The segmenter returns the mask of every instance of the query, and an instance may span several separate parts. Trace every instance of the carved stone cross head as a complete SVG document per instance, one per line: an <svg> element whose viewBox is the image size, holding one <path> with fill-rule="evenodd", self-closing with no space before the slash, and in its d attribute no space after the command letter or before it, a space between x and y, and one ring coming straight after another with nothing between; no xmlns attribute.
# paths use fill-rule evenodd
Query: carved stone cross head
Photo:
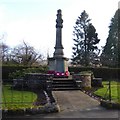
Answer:
<svg viewBox="0 0 120 120"><path fill-rule="evenodd" d="M62 28L63 27L62 22L63 24L62 16L60 8L57 12L56 27L57 28Z"/></svg>

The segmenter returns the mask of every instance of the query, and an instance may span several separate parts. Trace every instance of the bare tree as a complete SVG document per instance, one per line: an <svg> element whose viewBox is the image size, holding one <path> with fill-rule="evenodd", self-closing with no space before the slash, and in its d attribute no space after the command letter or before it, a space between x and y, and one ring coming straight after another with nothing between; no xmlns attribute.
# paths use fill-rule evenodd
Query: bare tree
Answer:
<svg viewBox="0 0 120 120"><path fill-rule="evenodd" d="M11 54L12 60L13 62L14 60L14 63L20 64L26 66L30 66L36 63L37 63L38 60L42 60L43 58L42 54L35 52L37 51L33 48L35 47L30 46L26 43L23 41L23 44L18 46L19 47L15 47L12 52Z"/></svg>
<svg viewBox="0 0 120 120"><path fill-rule="evenodd" d="M4 34L0 36L0 62L5 63L9 61L9 55L10 47L4 42L5 36L5 34Z"/></svg>
<svg viewBox="0 0 120 120"><path fill-rule="evenodd" d="M1 60L3 63L9 61L9 50L10 50L9 46L3 43L1 45L0 43L1 55Z"/></svg>

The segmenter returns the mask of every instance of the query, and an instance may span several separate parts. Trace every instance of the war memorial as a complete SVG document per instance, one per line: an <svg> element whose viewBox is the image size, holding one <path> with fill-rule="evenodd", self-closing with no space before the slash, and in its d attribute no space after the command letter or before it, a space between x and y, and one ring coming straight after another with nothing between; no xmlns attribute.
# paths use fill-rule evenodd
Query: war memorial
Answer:
<svg viewBox="0 0 120 120"><path fill-rule="evenodd" d="M64 48L62 44L62 34L63 22L61 10L59 9L57 12L56 27L56 43L54 49L55 47L55 53L54 51L53 57L49 58L48 57L48 61L49 71L55 71L59 72L64 73L68 71L68 65L67 61L68 63L68 58L64 57L64 53L63 50Z"/></svg>

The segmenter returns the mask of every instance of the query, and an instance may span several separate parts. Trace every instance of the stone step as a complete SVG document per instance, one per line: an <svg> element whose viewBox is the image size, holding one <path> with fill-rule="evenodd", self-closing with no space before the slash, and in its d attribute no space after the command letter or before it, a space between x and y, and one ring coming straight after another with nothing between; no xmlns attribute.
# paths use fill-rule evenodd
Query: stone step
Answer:
<svg viewBox="0 0 120 120"><path fill-rule="evenodd" d="M71 78L53 78L53 82L55 80L64 80L62 81L68 80L66 81L74 80Z"/></svg>
<svg viewBox="0 0 120 120"><path fill-rule="evenodd" d="M54 81L53 84L74 84L74 82L72 81L68 81L70 82L66 81Z"/></svg>
<svg viewBox="0 0 120 120"><path fill-rule="evenodd" d="M74 90L80 90L80 88L74 87L70 87L66 88L65 86L65 88L63 87L61 88L53 88L53 91L61 91Z"/></svg>
<svg viewBox="0 0 120 120"><path fill-rule="evenodd" d="M57 81L60 82L74 82L74 80L72 79L53 79L53 82Z"/></svg>
<svg viewBox="0 0 120 120"><path fill-rule="evenodd" d="M53 81L73 81L73 79L53 79Z"/></svg>
<svg viewBox="0 0 120 120"><path fill-rule="evenodd" d="M58 91L59 89L59 91L68 90L79 90L79 89L76 85L73 79L61 78L62 79L58 78L57 79L53 79L52 87L54 91Z"/></svg>
<svg viewBox="0 0 120 120"><path fill-rule="evenodd" d="M76 85L72 84L58 84L56 85L52 85L53 88L58 87L76 87Z"/></svg>
<svg viewBox="0 0 120 120"><path fill-rule="evenodd" d="M57 91L58 90L62 90L60 91L67 90L80 90L75 83L76 82L72 79L70 78L54 78L52 84L52 86L53 90Z"/></svg>

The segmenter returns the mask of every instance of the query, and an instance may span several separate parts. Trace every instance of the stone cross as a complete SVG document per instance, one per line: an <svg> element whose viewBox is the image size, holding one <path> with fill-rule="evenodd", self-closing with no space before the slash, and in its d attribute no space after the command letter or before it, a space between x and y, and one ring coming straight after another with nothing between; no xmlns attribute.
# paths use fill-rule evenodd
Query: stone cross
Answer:
<svg viewBox="0 0 120 120"><path fill-rule="evenodd" d="M56 26L56 43L55 48L54 57L63 57L64 53L63 52L63 48L64 50L62 43L62 31L63 25L62 24L63 22L61 12L60 8L57 12Z"/></svg>
<svg viewBox="0 0 120 120"><path fill-rule="evenodd" d="M63 23L61 12L60 8L57 12L58 14L57 15L56 24L56 28L62 28L63 27L62 23Z"/></svg>

